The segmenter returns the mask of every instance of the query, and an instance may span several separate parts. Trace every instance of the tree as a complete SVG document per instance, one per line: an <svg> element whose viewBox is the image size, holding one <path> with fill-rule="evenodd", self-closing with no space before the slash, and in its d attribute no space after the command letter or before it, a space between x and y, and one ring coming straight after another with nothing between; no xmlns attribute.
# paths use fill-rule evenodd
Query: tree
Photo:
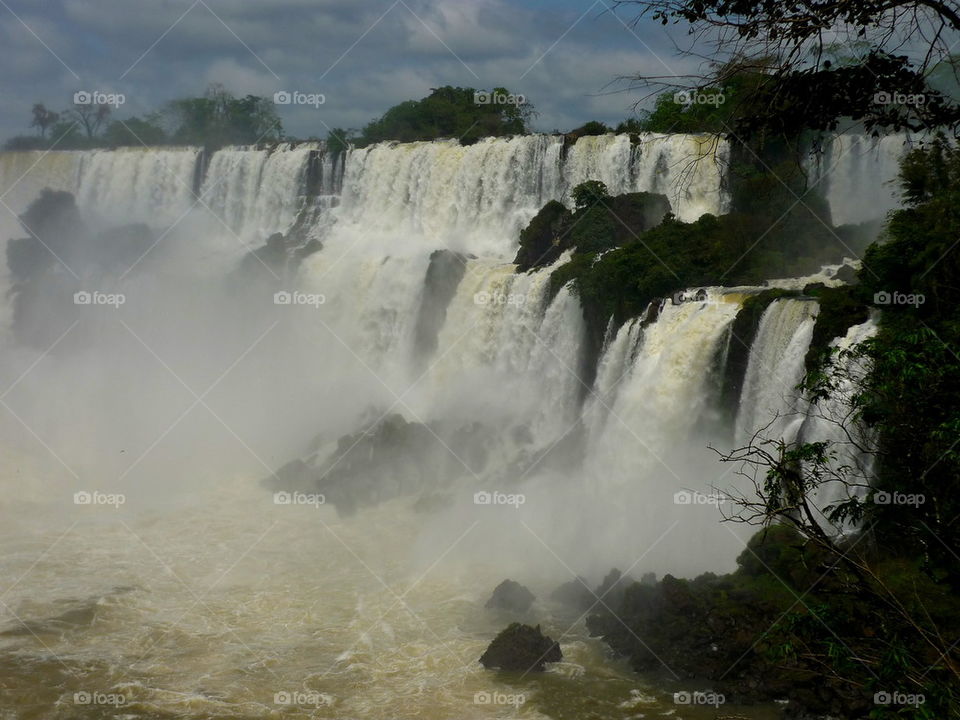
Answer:
<svg viewBox="0 0 960 720"><path fill-rule="evenodd" d="M457 139L467 145L483 137L522 134L529 131L529 123L535 111L522 95L515 94L502 87L487 91L448 86L432 89L430 96L419 100L406 101L391 108L380 118L366 125L359 140L363 144L390 141L405 142L443 138Z"/></svg>
<svg viewBox="0 0 960 720"><path fill-rule="evenodd" d="M30 126L37 128L41 138L46 137L46 130L59 121L59 114L46 108L43 103L35 103L32 108L32 120Z"/></svg>
<svg viewBox="0 0 960 720"><path fill-rule="evenodd" d="M827 0L818 3L747 0L617 0L615 7L633 6L662 24L687 24L698 47L709 46L709 70L705 74L673 78L649 76L635 77L633 87L684 89L726 85L733 72L752 67L759 81L740 102L748 104L751 111L738 113L737 131L750 135L771 128L790 134L806 127L823 130L837 129L841 117L862 121L867 128L922 129L941 126L960 127L960 105L930 82L934 70L949 73L955 85L958 76L950 37L960 29L960 5L954 0ZM903 54L906 47L913 49L911 55Z"/></svg>
<svg viewBox="0 0 960 720"><path fill-rule="evenodd" d="M167 104L160 115L174 141L180 143L218 147L231 144L255 144L260 142L280 140L283 133L282 124L276 112L273 102L263 97L248 95L243 98L236 98L221 85L212 84L203 97L185 98L174 100Z"/></svg>
<svg viewBox="0 0 960 720"><path fill-rule="evenodd" d="M108 125L102 136L104 143L112 147L150 145L163 145L167 140L166 133L158 124L150 119L142 119L135 116L123 121L117 119Z"/></svg>
<svg viewBox="0 0 960 720"><path fill-rule="evenodd" d="M573 188L571 194L574 200L576 210L581 211L602 203L610 199L610 195L606 185L602 181L590 180L582 183Z"/></svg>
<svg viewBox="0 0 960 720"><path fill-rule="evenodd" d="M64 112L64 116L68 119L75 121L85 132L87 139L91 140L95 137L110 115L111 111L110 106L106 104L76 104L72 107Z"/></svg>

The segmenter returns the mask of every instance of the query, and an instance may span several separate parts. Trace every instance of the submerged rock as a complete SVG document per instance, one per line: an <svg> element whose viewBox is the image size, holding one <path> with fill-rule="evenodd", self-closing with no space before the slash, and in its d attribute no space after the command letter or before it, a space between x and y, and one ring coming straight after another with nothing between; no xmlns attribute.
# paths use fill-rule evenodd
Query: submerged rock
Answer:
<svg viewBox="0 0 960 720"><path fill-rule="evenodd" d="M533 627L519 623L513 623L497 635L480 659L485 668L498 668L502 670L525 672L534 671L544 671L546 662L558 662L562 660L562 653L558 644L541 632L540 626Z"/></svg>
<svg viewBox="0 0 960 720"><path fill-rule="evenodd" d="M498 609L521 613L526 612L535 600L535 596L525 587L515 581L507 579L498 585L485 605L486 609Z"/></svg>

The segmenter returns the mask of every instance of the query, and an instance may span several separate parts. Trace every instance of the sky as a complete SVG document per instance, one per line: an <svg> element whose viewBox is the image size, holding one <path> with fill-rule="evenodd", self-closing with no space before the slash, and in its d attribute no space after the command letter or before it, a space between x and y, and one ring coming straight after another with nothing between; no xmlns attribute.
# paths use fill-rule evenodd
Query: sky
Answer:
<svg viewBox="0 0 960 720"><path fill-rule="evenodd" d="M431 88L448 85L486 89L502 86L525 97L536 108L535 130L569 130L591 119L614 123L634 114L634 105L644 93L626 90L622 78L638 74L670 76L695 70L695 61L679 56L675 43L684 43L685 28L666 29L646 18L635 24L636 8L612 9L612 0L185 0L0 0L0 35L4 49L0 85L0 138L29 133L30 109L37 101L58 112L70 106L77 91L123 94L124 102L115 113L120 118L144 114L175 98L202 95L210 83L221 83L235 95L255 94L272 98L278 92L323 95L323 103L277 106L288 135L323 138L332 127L359 128L401 101L427 96Z"/></svg>

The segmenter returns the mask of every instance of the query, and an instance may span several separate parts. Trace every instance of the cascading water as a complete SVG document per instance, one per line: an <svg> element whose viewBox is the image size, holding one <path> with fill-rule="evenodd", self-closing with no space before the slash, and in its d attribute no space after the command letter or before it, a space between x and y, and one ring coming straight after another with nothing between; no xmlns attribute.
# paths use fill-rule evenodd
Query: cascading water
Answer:
<svg viewBox="0 0 960 720"><path fill-rule="evenodd" d="M761 431L764 437L781 438L788 443L793 441L805 416L806 404L797 387L804 375L804 360L811 340L818 308L816 301L787 298L774 301L764 312L751 348L741 396L736 428L736 442L742 446L749 443L755 432Z"/></svg>
<svg viewBox="0 0 960 720"><path fill-rule="evenodd" d="M879 329L878 316L874 315L863 323L850 327L845 335L832 341L831 346L836 351L834 389L830 397L810 410L799 433L799 442L819 442L828 441L835 456L831 463L834 468L850 468L848 475L850 483L859 487L848 486L839 481L826 483L817 490L813 505L821 510L846 499L854 494L864 495L871 479L875 455L870 451L875 445L875 439L870 431L857 423L852 415L852 398L856 393L859 382L868 371L869 367L863 357L848 351L874 336Z"/></svg>
<svg viewBox="0 0 960 720"><path fill-rule="evenodd" d="M896 182L899 172L899 162L916 140L906 133L889 134L878 138L858 133L844 133L828 140L813 154L808 166L811 187L817 186L829 203L833 225L853 224L883 218L888 211L898 207L900 194Z"/></svg>
<svg viewBox="0 0 960 720"><path fill-rule="evenodd" d="M422 239L430 250L441 247L512 260L519 231L548 200L567 200L571 188L587 179L601 179L612 194L647 191L667 194L677 216L690 222L705 212L720 214L728 203L719 183L729 150L726 141L697 136L642 135L635 146L627 135L608 135L581 138L564 152L564 139L559 136L523 136L510 139L488 139L466 147L454 141L380 145L350 152L346 161L342 206L338 222L369 234Z"/></svg>
<svg viewBox="0 0 960 720"><path fill-rule="evenodd" d="M318 145L225 149L205 159L197 149L0 154L0 187L17 213L46 185L75 193L84 218L148 223L163 240L108 278L126 297L116 308L80 307L56 348L21 348L3 358L5 374L17 380L5 400L3 452L18 492L0 494L0 511L17 543L0 563L3 576L23 579L5 595L0 657L10 694L52 713L74 691L121 692L136 712L194 717L273 716L279 693L313 693L313 706L287 710L339 718L418 717L486 717L473 695L512 686L480 669L475 660L502 622L480 610L493 585L514 573L537 591L537 621L562 642L566 662L547 678L562 686L523 685L531 715L598 712L615 719L634 715L637 692L652 713L671 710L664 689L607 664L601 646L552 610L546 596L572 572L598 573L597 563L683 575L730 566L743 544L737 532L719 524L713 485L723 483L700 423L710 404L709 380L718 367L743 295L719 288L611 329L591 388L586 388L587 329L573 288L551 288L551 267L519 275L512 264L518 232L548 199L566 200L579 181L601 179L612 193L662 192L685 221L728 207L722 185L727 143L706 136L609 134L568 143L556 136L382 145L348 151L335 166ZM395 493L340 517L332 505L278 504L257 482L291 459L367 488L381 478L348 473L352 467L399 475ZM787 380L796 373L815 304L783 299L770 308L754 350ZM287 275L252 249L277 232L317 241ZM751 354L751 418L779 400ZM77 490L125 494L122 508L75 507ZM523 493L526 502L506 507L476 501L475 492ZM406 476L406 450L437 472L427 481ZM202 261L223 247L233 248L220 275Z"/></svg>

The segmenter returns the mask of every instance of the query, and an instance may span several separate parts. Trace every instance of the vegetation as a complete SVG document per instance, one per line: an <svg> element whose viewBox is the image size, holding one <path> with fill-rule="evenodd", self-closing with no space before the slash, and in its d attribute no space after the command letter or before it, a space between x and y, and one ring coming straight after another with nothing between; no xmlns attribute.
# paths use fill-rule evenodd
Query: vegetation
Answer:
<svg viewBox="0 0 960 720"><path fill-rule="evenodd" d="M434 90L424 99L406 101L391 108L381 117L365 126L356 141L359 146L385 141L409 142L445 138L459 139L462 144L470 144L484 137L522 134L530 132L529 123L534 111L523 96L511 93L507 88L498 87L489 92L466 88L446 86Z"/></svg>
<svg viewBox="0 0 960 720"><path fill-rule="evenodd" d="M913 2L909 0L827 0L817 3L726 2L722 0L617 0L615 8L633 8L664 24L686 24L696 41L689 53L698 61L711 60L711 70L704 75L681 78L637 77L633 87L687 91L726 86L731 78L749 67L758 81L735 100L740 107L731 130L743 137L774 129L781 135L795 135L805 129L834 130L844 117L863 122L867 128L916 129L960 125L960 103L935 87L937 79L947 74L955 87L957 78L950 39L960 28L960 13L955 2ZM713 48L707 57L702 54L703 47Z"/></svg>
<svg viewBox="0 0 960 720"><path fill-rule="evenodd" d="M49 111L41 102L33 106L31 127L39 129L37 136L19 136L9 139L4 146L5 150L79 149L111 147L176 144L200 145L213 148L231 144L251 144L276 141L283 137L282 125L271 100L253 95L237 98L219 84L210 85L204 96L173 100L157 111L146 116L111 120L115 112L109 104L75 104L60 113Z"/></svg>

